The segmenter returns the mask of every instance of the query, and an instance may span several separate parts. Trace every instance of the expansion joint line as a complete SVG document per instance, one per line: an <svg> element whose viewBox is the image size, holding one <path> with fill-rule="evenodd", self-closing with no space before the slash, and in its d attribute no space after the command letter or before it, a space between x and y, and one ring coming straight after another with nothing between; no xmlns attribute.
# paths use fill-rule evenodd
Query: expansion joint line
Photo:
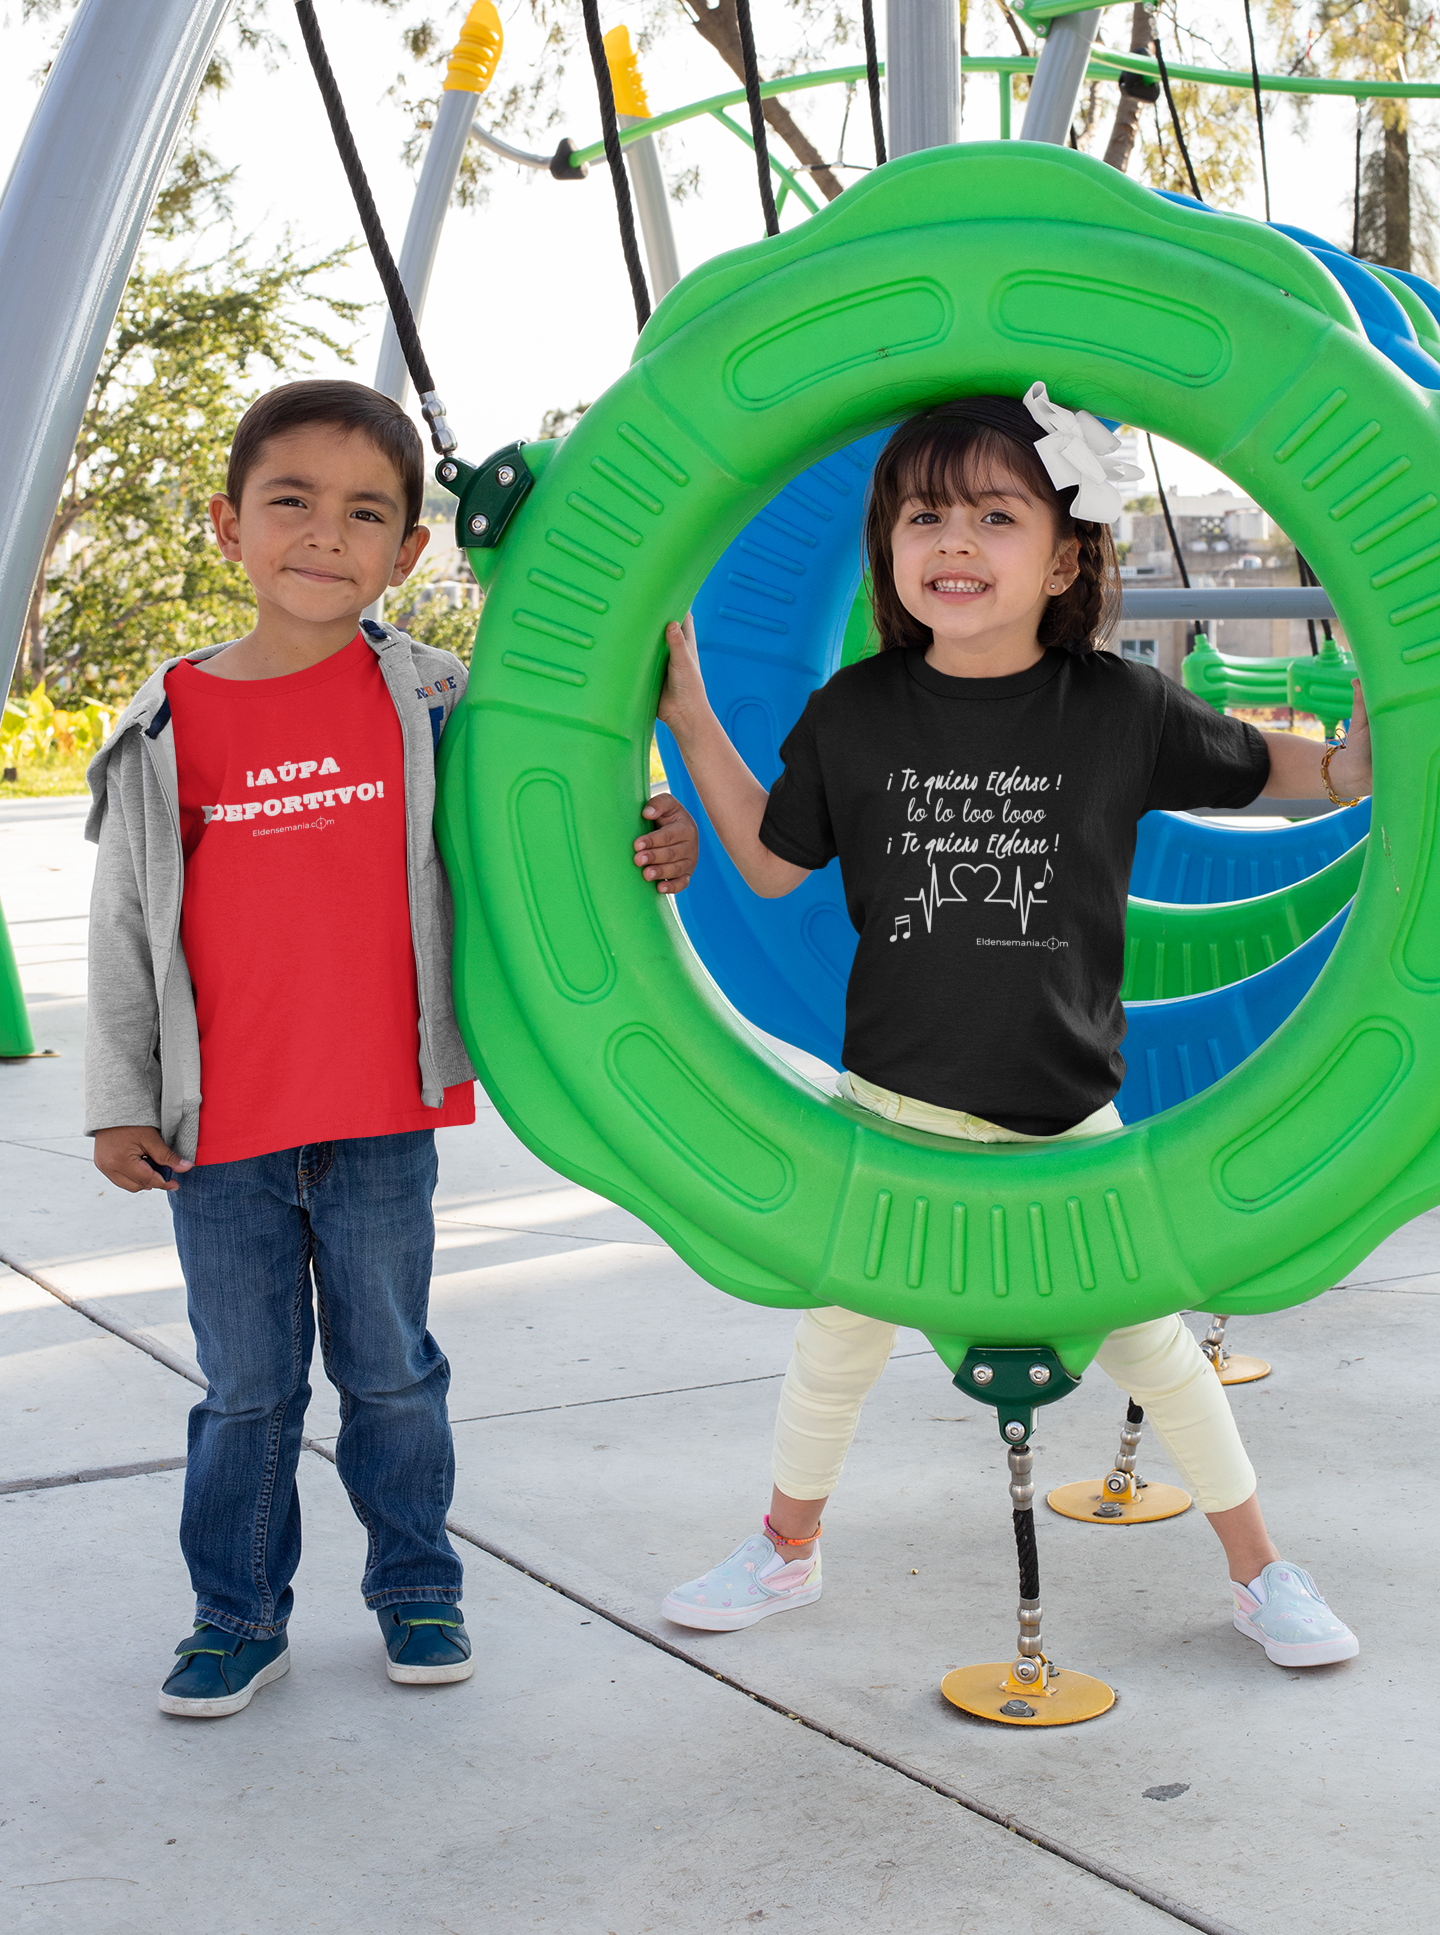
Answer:
<svg viewBox="0 0 1440 1935"><path fill-rule="evenodd" d="M504 1565L654 1649L716 1681L777 1715L953 1803L1115 1888L1129 1894L1204 1935L1243 1935L1233 1926L1186 1905L1105 1862L1096 1859L986 1801L789 1706L600 1603L533 1568L527 1562L451 1516L446 1519L447 1531ZM197 1369L163 1343L127 1326L87 1300L78 1299L29 1266L0 1251L0 1263L28 1279L83 1316L202 1388L205 1382ZM334 1466L334 1451L309 1436L301 1438L302 1447Z"/></svg>

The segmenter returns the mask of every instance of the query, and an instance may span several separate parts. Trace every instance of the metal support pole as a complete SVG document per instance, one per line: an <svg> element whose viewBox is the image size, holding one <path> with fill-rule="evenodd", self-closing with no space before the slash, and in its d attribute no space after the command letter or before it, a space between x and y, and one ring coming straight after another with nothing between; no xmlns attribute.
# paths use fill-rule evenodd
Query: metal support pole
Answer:
<svg viewBox="0 0 1440 1935"><path fill-rule="evenodd" d="M1042 45L1029 95L1022 132L1023 140L1062 145L1067 144L1091 49L1100 21L1100 8L1055 18Z"/></svg>
<svg viewBox="0 0 1440 1935"><path fill-rule="evenodd" d="M960 124L958 11L953 0L887 0L886 80L889 115L889 153L891 158L958 141Z"/></svg>
<svg viewBox="0 0 1440 1935"><path fill-rule="evenodd" d="M474 92L449 88L443 92L423 164L398 261L400 277L418 323L421 319L441 233L480 97ZM392 318L387 318L373 387L404 406L409 388L409 377Z"/></svg>
<svg viewBox="0 0 1440 1935"><path fill-rule="evenodd" d="M5 480L4 511L0 518L0 659L8 691L34 582L95 374L139 243L229 4L222 0L83 0L64 38L0 201L0 404L0 474Z"/></svg>
<svg viewBox="0 0 1440 1935"><path fill-rule="evenodd" d="M1229 1354L1225 1341L1225 1335L1228 1316L1213 1315L1206 1335L1201 1344L1202 1351L1219 1373L1224 1370Z"/></svg>
<svg viewBox="0 0 1440 1935"><path fill-rule="evenodd" d="M654 137L628 144L624 151L646 252L653 299L656 306L681 278L666 189ZM617 120L621 130L643 125L645 118L619 112Z"/></svg>
<svg viewBox="0 0 1440 1935"><path fill-rule="evenodd" d="M1047 1679L1042 1638L1042 1610L1033 1524L1033 1454L1028 1442L1010 1448L1007 1455L1011 1477L1009 1486L1019 1562L1020 1595L1017 1607L1018 1628L1017 1659L1010 1672L1022 1686L1043 1689Z"/></svg>

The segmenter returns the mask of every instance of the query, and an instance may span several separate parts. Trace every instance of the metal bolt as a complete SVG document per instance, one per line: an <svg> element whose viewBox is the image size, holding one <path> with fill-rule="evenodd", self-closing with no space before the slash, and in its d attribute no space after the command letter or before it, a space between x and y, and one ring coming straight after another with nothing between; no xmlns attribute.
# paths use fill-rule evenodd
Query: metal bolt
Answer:
<svg viewBox="0 0 1440 1935"><path fill-rule="evenodd" d="M499 467L496 472L496 481L503 487L509 487L515 480L516 472L513 466L506 464Z"/></svg>
<svg viewBox="0 0 1440 1935"><path fill-rule="evenodd" d="M1034 1709L1024 1701L1017 1699L1013 1699L1003 1704L999 1711L1003 1714L1012 1717L1034 1717Z"/></svg>
<svg viewBox="0 0 1440 1935"><path fill-rule="evenodd" d="M1123 1517L1123 1507L1118 1504L1105 1504L1096 1509L1092 1516L1105 1519L1117 1519Z"/></svg>
<svg viewBox="0 0 1440 1935"><path fill-rule="evenodd" d="M483 514L476 513L469 520L469 529L472 535L479 536L483 535L489 528L489 519Z"/></svg>
<svg viewBox="0 0 1440 1935"><path fill-rule="evenodd" d="M1126 1488L1126 1475L1113 1470L1104 1480L1106 1490L1118 1494L1124 1492Z"/></svg>
<svg viewBox="0 0 1440 1935"><path fill-rule="evenodd" d="M1038 1663L1029 1659L1017 1659L1013 1664L1011 1671L1014 1677L1023 1684L1032 1682L1039 1677L1040 1669Z"/></svg>
<svg viewBox="0 0 1440 1935"><path fill-rule="evenodd" d="M1047 1366L1037 1364L1030 1367L1029 1374L1030 1381L1037 1386L1044 1386L1050 1381L1051 1373Z"/></svg>
<svg viewBox="0 0 1440 1935"><path fill-rule="evenodd" d="M452 482L458 474L458 468L453 462L445 462L440 465L438 474L441 481L446 482Z"/></svg>
<svg viewBox="0 0 1440 1935"><path fill-rule="evenodd" d="M973 1382L978 1385L987 1385L993 1380L994 1374L993 1366L981 1363L973 1369L972 1376Z"/></svg>
<svg viewBox="0 0 1440 1935"><path fill-rule="evenodd" d="M1017 1444L1023 1442L1028 1435L1026 1426L1016 1420L1004 1426L1003 1436L1009 1441Z"/></svg>

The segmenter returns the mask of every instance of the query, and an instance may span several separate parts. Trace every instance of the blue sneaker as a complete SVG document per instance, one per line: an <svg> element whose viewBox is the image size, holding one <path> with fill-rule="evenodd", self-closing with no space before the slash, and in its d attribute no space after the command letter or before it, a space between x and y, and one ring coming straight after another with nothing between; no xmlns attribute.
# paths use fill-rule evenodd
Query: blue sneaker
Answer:
<svg viewBox="0 0 1440 1935"><path fill-rule="evenodd" d="M1235 1629L1262 1645L1270 1661L1294 1668L1338 1662L1358 1655L1358 1637L1331 1612L1309 1573L1282 1560L1267 1564L1258 1581L1259 1593L1232 1580Z"/></svg>
<svg viewBox="0 0 1440 1935"><path fill-rule="evenodd" d="M821 1596L821 1564L818 1544L810 1557L786 1562L764 1534L755 1534L703 1576L675 1588L662 1602L661 1616L677 1624L700 1630L724 1631L747 1627L774 1613L811 1604Z"/></svg>
<svg viewBox="0 0 1440 1935"><path fill-rule="evenodd" d="M377 1608L377 1615L387 1648L387 1674L392 1681L408 1684L437 1684L468 1680L474 1671L470 1640L459 1607L435 1602L421 1602Z"/></svg>
<svg viewBox="0 0 1440 1935"><path fill-rule="evenodd" d="M189 1638L181 1641L175 1650L180 1659L162 1684L158 1705L163 1712L190 1717L224 1717L247 1707L257 1690L288 1673L291 1666L286 1632L264 1639L247 1638L201 1623Z"/></svg>

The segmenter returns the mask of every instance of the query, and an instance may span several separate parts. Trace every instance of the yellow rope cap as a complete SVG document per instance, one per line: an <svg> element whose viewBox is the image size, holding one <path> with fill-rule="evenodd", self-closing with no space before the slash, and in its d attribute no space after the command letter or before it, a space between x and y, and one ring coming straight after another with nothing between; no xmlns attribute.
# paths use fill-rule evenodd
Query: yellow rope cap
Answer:
<svg viewBox="0 0 1440 1935"><path fill-rule="evenodd" d="M493 78L503 46L503 27L493 0L475 0L452 53L444 84L444 91L484 92Z"/></svg>
<svg viewBox="0 0 1440 1935"><path fill-rule="evenodd" d="M637 119L651 118L644 82L638 66L638 56L631 46L627 27L621 24L605 34L603 42L612 81L616 112Z"/></svg>

